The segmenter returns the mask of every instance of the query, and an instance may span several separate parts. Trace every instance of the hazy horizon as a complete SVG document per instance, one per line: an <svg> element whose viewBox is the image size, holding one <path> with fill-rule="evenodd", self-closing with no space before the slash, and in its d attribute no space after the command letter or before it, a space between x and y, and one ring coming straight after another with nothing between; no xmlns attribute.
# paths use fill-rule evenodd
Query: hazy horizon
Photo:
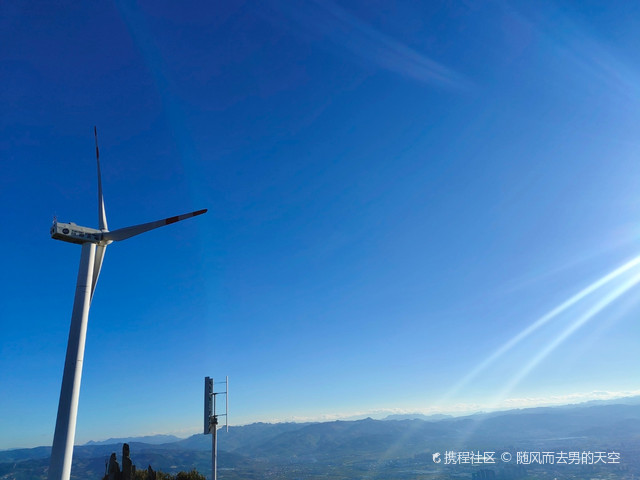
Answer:
<svg viewBox="0 0 640 480"><path fill-rule="evenodd" d="M617 400L632 400L636 402L640 400L640 391L633 392L593 392L589 394L576 394L563 399L567 401L571 399L571 403L562 403L562 399L558 398L540 399L510 399L504 407L492 406L485 409L481 406L467 406L469 410L429 411L412 411L397 409L377 410L366 412L354 412L339 414L324 414L316 417L272 419L256 419L243 422L230 422L228 427L239 427L259 423L273 424L282 423L317 423L337 421L354 421L368 418L382 420L391 415L419 415L430 416L443 415L455 418L470 416L484 413L517 411L531 408L579 406L599 401L617 404ZM101 443L109 439L150 437L157 436L172 436L183 439L202 433L202 426L193 426L177 431L161 431L136 433L98 438L94 438L81 442L76 438L76 445L86 445L92 442ZM49 444L35 445L0 448L0 450L8 450L49 446ZM479 410L472 407L481 408Z"/></svg>

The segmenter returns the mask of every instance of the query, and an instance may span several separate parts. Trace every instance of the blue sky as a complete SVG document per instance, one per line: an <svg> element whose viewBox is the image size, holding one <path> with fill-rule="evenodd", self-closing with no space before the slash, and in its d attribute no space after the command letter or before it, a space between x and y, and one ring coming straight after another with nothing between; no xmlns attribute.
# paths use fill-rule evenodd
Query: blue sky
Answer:
<svg viewBox="0 0 640 480"><path fill-rule="evenodd" d="M263 2L147 2L136 4L5 2L0 7L0 196L4 212L0 358L0 448L47 445L52 441L80 248L49 239L51 218L97 228L96 178L92 128L98 126L107 219L113 229L208 207L208 214L109 247L90 313L76 442L149 433L193 434L201 430L203 377L230 378L231 423L331 418L376 412L461 412L612 397L640 391L637 363L640 234L639 79L640 6L627 2L423 2L267 0Z"/></svg>

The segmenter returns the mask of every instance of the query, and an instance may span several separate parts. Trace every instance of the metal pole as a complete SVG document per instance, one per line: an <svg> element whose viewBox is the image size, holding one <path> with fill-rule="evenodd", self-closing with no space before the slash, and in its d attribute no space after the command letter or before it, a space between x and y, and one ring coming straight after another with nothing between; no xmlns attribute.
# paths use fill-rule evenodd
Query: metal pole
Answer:
<svg viewBox="0 0 640 480"><path fill-rule="evenodd" d="M217 426L218 422L217 420L217 416L214 415L213 420L212 444L212 469L213 473L212 480L217 480Z"/></svg>
<svg viewBox="0 0 640 480"><path fill-rule="evenodd" d="M96 245L92 243L83 243L82 248L67 348L61 389L48 476L48 480L69 480L72 460L83 361L89 310L91 299L91 287L95 257Z"/></svg>

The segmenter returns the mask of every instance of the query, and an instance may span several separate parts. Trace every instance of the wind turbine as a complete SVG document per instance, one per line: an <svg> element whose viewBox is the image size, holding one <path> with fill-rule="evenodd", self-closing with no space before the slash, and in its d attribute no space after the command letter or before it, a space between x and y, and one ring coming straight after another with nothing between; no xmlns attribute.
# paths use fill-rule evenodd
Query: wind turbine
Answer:
<svg viewBox="0 0 640 480"><path fill-rule="evenodd" d="M205 209L156 221L110 231L108 229L103 197L97 137L97 130L94 126L96 150L98 185L98 217L99 229L79 226L73 223L59 223L55 218L51 230L51 238L82 245L81 256L67 348L48 477L49 480L69 480L72 460L81 377L89 310L92 298L101 268L106 248L111 242L124 240L147 231L206 213Z"/></svg>

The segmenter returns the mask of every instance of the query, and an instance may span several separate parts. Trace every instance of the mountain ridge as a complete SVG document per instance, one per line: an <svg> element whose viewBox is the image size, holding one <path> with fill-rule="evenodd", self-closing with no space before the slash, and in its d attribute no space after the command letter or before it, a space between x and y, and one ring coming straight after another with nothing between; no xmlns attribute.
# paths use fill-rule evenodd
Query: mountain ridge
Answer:
<svg viewBox="0 0 640 480"><path fill-rule="evenodd" d="M219 464L228 479L256 479L271 475L281 478L312 478L316 475L347 479L357 477L361 469L380 468L380 458L395 459L393 465L421 464L421 468L433 467L430 454L436 451L488 449L494 451L509 449L540 450L544 449L569 451L617 449L623 451L631 470L640 472L640 403L594 405L590 404L565 407L541 407L446 418L438 420L412 419L379 420L368 418L362 420L296 423L258 423L218 430ZM148 465L166 472L196 468L203 472L211 471L211 439L210 435L196 434L173 442L153 444L135 441L129 442L132 462L143 469ZM8 478L19 480L44 479L51 447L36 447L31 449L17 449L0 452L0 479ZM73 478L95 478L103 474L104 464L112 452L121 453L123 441L111 444L92 442L74 447ZM397 472L389 465L370 478L382 478L386 475L394 476ZM152 436L156 442L167 436ZM145 437L126 437L133 440Z"/></svg>

